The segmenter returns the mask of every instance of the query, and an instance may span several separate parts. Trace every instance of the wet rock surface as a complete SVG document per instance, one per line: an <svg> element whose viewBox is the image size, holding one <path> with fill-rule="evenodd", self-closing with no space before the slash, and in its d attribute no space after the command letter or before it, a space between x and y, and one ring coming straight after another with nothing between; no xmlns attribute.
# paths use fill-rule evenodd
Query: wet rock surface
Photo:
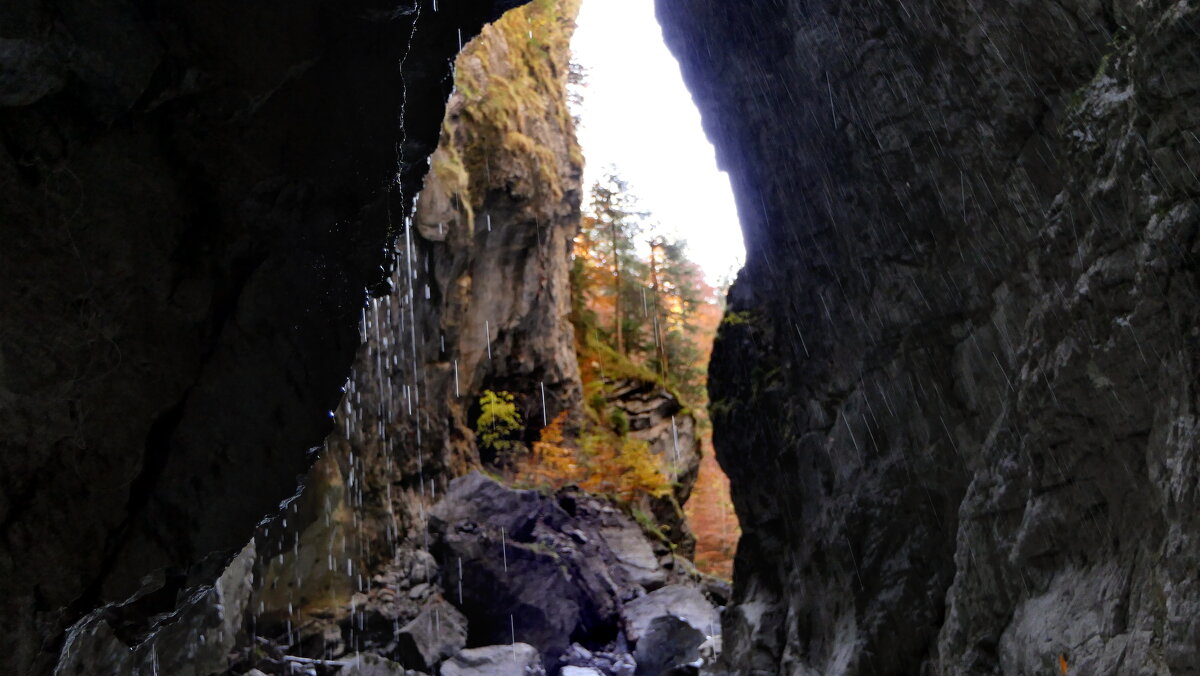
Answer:
<svg viewBox="0 0 1200 676"><path fill-rule="evenodd" d="M206 676L224 671L230 664L230 656L237 646L253 590L254 543L249 543L210 588L197 590L181 600L154 598L154 594L133 598L123 604L94 611L72 627L65 640L63 656L55 670L56 676L123 676L134 673L166 673L184 676ZM149 608L158 609L144 635L138 634Z"/></svg>
<svg viewBox="0 0 1200 676"><path fill-rule="evenodd" d="M531 6L485 28L456 61L458 87L449 101L436 151L411 220L397 214L396 267L388 279L389 291L372 300L361 314L361 343L343 400L334 411L334 427L286 526L276 524L264 552L265 584L277 592L263 595L262 621L281 634L289 619L307 638L339 626L349 646L364 633L353 628L352 607L376 617L376 624L411 621L427 593L440 590L438 579L415 577L403 569L426 549L425 512L452 479L488 459L475 442L479 395L486 389L512 392L531 433L560 413L573 415L582 395L569 318L569 244L578 229L581 163L565 101L565 70L574 9L569 1ZM527 99L545 103L537 116L527 110ZM374 649L386 643L380 630L370 632ZM520 89L520 97L495 95L514 87ZM530 22L537 25L537 42L529 42Z"/></svg>
<svg viewBox="0 0 1200 676"><path fill-rule="evenodd" d="M1200 146L1195 137L1200 84L1193 46L1200 13L1186 1L996 4L783 2L736 6L709 0L658 0L659 16L737 194L748 254L714 351L710 380L716 451L729 479L742 528L732 605L724 612L724 671L731 674L852 674L1197 673L1197 564L1195 394L1197 280L1194 268Z"/></svg>
<svg viewBox="0 0 1200 676"><path fill-rule="evenodd" d="M15 1L0 9L0 315L0 420L7 432L0 453L0 580L0 628L9 639L12 668L21 673L44 673L62 646L63 629L104 603L122 601L139 590L142 577L156 569L207 585L249 539L256 523L294 492L323 437L359 340L355 332L366 288L379 282L392 213L406 213L435 145L459 31L467 39L512 2L469 1L435 14L427 2L381 6L367 2L216 3Z"/></svg>
<svg viewBox="0 0 1200 676"><path fill-rule="evenodd" d="M453 605L440 600L426 605L414 619L398 631L397 638L398 643L397 650L401 661L407 666L428 671L444 659L455 654L466 646L468 631L467 619Z"/></svg>

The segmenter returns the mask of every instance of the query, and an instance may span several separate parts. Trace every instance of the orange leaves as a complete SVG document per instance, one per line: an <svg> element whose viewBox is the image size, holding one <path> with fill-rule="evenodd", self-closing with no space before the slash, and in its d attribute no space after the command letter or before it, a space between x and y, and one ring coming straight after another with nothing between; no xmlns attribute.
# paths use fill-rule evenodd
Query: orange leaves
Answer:
<svg viewBox="0 0 1200 676"><path fill-rule="evenodd" d="M591 427L580 433L576 445L565 440L563 430L566 412L560 414L541 432L539 441L534 443L531 453L518 461L516 475L517 483L556 490L572 484L592 493L607 494L630 504L643 495L661 497L671 493L670 480L663 474L656 459L645 442L618 436L610 430Z"/></svg>
<svg viewBox="0 0 1200 676"><path fill-rule="evenodd" d="M711 444L711 430L705 430L703 437L704 451L698 477L691 496L685 507L688 520L697 541L694 563L701 571L727 580L732 579L734 555L740 534L739 524L730 496L728 479L716 461Z"/></svg>
<svg viewBox="0 0 1200 676"><path fill-rule="evenodd" d="M557 489L577 481L578 467L572 450L563 446L564 441L563 428L567 412L563 411L546 427L541 430L539 441L533 444L531 454L518 462L517 477L518 482Z"/></svg>

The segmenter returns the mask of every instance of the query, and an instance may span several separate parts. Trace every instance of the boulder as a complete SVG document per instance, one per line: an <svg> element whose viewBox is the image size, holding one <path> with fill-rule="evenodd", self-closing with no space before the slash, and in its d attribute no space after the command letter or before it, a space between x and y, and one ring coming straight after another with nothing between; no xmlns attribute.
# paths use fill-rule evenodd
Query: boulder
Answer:
<svg viewBox="0 0 1200 676"><path fill-rule="evenodd" d="M410 670L399 664L373 654L363 653L351 659L342 661L343 665L337 675L341 676L426 676L420 672Z"/></svg>
<svg viewBox="0 0 1200 676"><path fill-rule="evenodd" d="M661 617L675 617L700 633L700 643L708 636L720 633L720 618L718 613L699 590L694 587L682 585L670 585L625 604L622 613L626 634L629 640L639 643L648 632L655 620Z"/></svg>
<svg viewBox="0 0 1200 676"><path fill-rule="evenodd" d="M619 627L618 605L643 593L642 588L600 531L607 526L625 532L617 540L624 542L625 559L645 566L639 579L649 578L651 564L628 552L650 547L644 541L640 547L633 542L641 534L629 519L604 501L578 492L564 492L554 497L511 489L477 472L455 480L441 501L431 509L429 519L433 554L440 560L447 597L470 619L472 640L499 644L516 638L534 646L550 661L563 653L573 640L601 646L616 637ZM557 667L557 662L548 661L546 667Z"/></svg>
<svg viewBox="0 0 1200 676"><path fill-rule="evenodd" d="M524 643L517 643L508 645L496 645L464 650L448 660L441 667L441 676L544 676L545 671L542 665L542 660L536 648Z"/></svg>
<svg viewBox="0 0 1200 676"><path fill-rule="evenodd" d="M638 642L635 654L637 665L636 676L682 676L686 674L696 674L703 661L700 656L699 648L705 641L705 634L678 617L665 615L653 619Z"/></svg>
<svg viewBox="0 0 1200 676"><path fill-rule="evenodd" d="M605 676L602 672L595 668L587 667L567 666L562 669L559 676Z"/></svg>
<svg viewBox="0 0 1200 676"><path fill-rule="evenodd" d="M706 596L716 605L722 607L727 605L732 594L732 585L727 581L711 575L703 575L701 583Z"/></svg>
<svg viewBox="0 0 1200 676"><path fill-rule="evenodd" d="M397 638L397 651L400 661L409 668L432 670L437 663L463 649L467 640L467 619L455 607L438 597L424 606L417 617L400 629Z"/></svg>
<svg viewBox="0 0 1200 676"><path fill-rule="evenodd" d="M203 676L224 671L230 664L230 654L236 646L251 596L256 543L251 539L210 589L191 595L173 615L162 614L148 636L134 633L129 618L137 616L150 603L165 604L159 591L133 597L123 605L96 611L79 620L68 632L61 659L54 673L61 676L76 675L98 676L137 673L156 673L183 676ZM149 589L164 585L164 580L148 577L144 585ZM19 669L9 673L30 673Z"/></svg>
<svg viewBox="0 0 1200 676"><path fill-rule="evenodd" d="M613 525L606 525L600 529L601 535L616 557L618 565L627 573L632 581L650 590L662 587L667 581L667 573L660 565L654 551L641 529L630 521L614 521Z"/></svg>

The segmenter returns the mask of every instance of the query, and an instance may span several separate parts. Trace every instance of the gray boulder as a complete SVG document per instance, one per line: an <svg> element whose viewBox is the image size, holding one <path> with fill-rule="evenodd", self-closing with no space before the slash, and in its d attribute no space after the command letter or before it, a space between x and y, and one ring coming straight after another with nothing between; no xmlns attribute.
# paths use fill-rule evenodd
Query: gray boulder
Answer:
<svg viewBox="0 0 1200 676"><path fill-rule="evenodd" d="M397 638L397 651L400 660L407 668L430 670L439 662L463 649L467 640L467 619L458 610L441 598L436 598L422 608L417 617L400 629Z"/></svg>
<svg viewBox="0 0 1200 676"><path fill-rule="evenodd" d="M497 645L463 650L442 664L440 676L545 676L541 657L534 647L524 643L517 643L509 645Z"/></svg>
<svg viewBox="0 0 1200 676"><path fill-rule="evenodd" d="M477 472L454 480L442 501L431 509L429 519L433 553L441 563L446 596L461 609L470 622L472 636L483 642L503 645L515 637L536 647L547 658L546 668L559 666L554 660L574 641L603 643L616 634L620 625L619 604L644 592L600 532L603 527L637 529L630 520L603 500L567 490L555 496L511 489ZM632 531L620 539L631 542L639 533ZM640 579L649 578L649 562ZM638 562L637 555L626 555L627 560ZM632 552L636 546L626 543L625 549Z"/></svg>
<svg viewBox="0 0 1200 676"><path fill-rule="evenodd" d="M720 633L720 615L697 588L681 585L669 585L625 604L622 613L626 634L631 641L638 642L646 635L654 621L661 617L675 617L700 633L701 642L708 636Z"/></svg>
<svg viewBox="0 0 1200 676"><path fill-rule="evenodd" d="M566 666L560 671L560 676L605 676L600 671L594 668L588 667Z"/></svg>
<svg viewBox="0 0 1200 676"><path fill-rule="evenodd" d="M635 654L637 664L636 676L679 676L698 673L699 666L703 663L699 650L706 638L703 633L678 617L666 615L654 618L638 642Z"/></svg>
<svg viewBox="0 0 1200 676"><path fill-rule="evenodd" d="M407 669L399 664L373 654L364 653L348 660L342 660L343 665L337 676L426 676L420 672Z"/></svg>
<svg viewBox="0 0 1200 676"><path fill-rule="evenodd" d="M653 548L640 528L635 524L626 520L615 520L611 523L601 527L600 532L606 544L612 549L618 564L629 576L631 580L649 590L661 588L667 581L667 573L659 564Z"/></svg>

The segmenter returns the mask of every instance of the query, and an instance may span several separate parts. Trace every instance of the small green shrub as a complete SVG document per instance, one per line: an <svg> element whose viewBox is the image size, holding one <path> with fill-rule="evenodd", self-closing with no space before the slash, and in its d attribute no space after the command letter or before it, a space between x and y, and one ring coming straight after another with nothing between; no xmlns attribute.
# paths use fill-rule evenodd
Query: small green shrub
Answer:
<svg viewBox="0 0 1200 676"><path fill-rule="evenodd" d="M589 401L589 405L598 415L607 405L607 399L602 390L597 390L591 394Z"/></svg>
<svg viewBox="0 0 1200 676"><path fill-rule="evenodd" d="M626 414L622 409L614 407L610 415L611 426L618 436L624 437L630 430L630 422Z"/></svg>

